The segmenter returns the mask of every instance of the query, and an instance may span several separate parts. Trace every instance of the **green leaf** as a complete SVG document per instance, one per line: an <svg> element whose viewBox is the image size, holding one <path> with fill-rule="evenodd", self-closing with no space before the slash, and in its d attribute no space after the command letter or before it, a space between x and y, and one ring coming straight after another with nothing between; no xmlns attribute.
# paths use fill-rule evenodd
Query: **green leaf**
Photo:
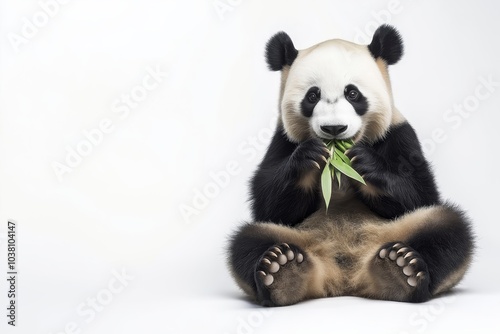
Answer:
<svg viewBox="0 0 500 334"><path fill-rule="evenodd" d="M333 141L332 140L331 145L332 146L328 147L330 151L330 155L332 159L334 156L335 149L335 145Z"/></svg>
<svg viewBox="0 0 500 334"><path fill-rule="evenodd" d="M361 176L350 166L340 159L332 159L330 162L334 168L342 173L347 176L358 181L365 185L367 185L366 184Z"/></svg>
<svg viewBox="0 0 500 334"><path fill-rule="evenodd" d="M332 180L331 173L330 168L331 170L331 165L327 163L321 175L321 185L323 197L325 201L326 206L326 210L328 210L329 203L331 198L332 186Z"/></svg>
<svg viewBox="0 0 500 334"><path fill-rule="evenodd" d="M337 179L338 183L339 189L341 188L341 173L337 170L335 170L335 175Z"/></svg>
<svg viewBox="0 0 500 334"><path fill-rule="evenodd" d="M348 165L351 166L351 162L349 158L343 153L339 150L337 150L336 149L335 154L339 156L342 161Z"/></svg>
<svg viewBox="0 0 500 334"><path fill-rule="evenodd" d="M352 139L348 140L332 140L324 141L330 152L331 156L321 174L321 187L327 210L331 199L333 183L336 177L340 189L341 186L341 174L347 175L346 176L366 185L363 179L351 166L351 160L343 153L354 145L354 141Z"/></svg>
<svg viewBox="0 0 500 334"><path fill-rule="evenodd" d="M335 145L338 149L338 151L345 152L347 149L344 145L342 141L338 140L335 143Z"/></svg>
<svg viewBox="0 0 500 334"><path fill-rule="evenodd" d="M347 148L345 149L349 149L354 145L354 141L352 139L348 139L350 140L343 141L343 145Z"/></svg>

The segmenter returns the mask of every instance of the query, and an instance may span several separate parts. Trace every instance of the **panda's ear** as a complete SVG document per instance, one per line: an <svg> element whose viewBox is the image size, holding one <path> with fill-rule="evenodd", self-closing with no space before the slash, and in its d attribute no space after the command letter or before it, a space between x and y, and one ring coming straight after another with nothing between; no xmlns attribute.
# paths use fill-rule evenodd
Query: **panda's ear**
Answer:
<svg viewBox="0 0 500 334"><path fill-rule="evenodd" d="M292 41L290 37L284 32L279 32L269 39L266 45L266 59L269 69L273 71L279 71L286 65L291 66L298 54L298 50L296 50Z"/></svg>
<svg viewBox="0 0 500 334"><path fill-rule="evenodd" d="M374 34L373 38L371 42L368 46L368 48L372 55L376 59L381 58L389 65L395 64L399 61L403 54L403 42L401 37L398 31L394 27L384 24L377 29Z"/></svg>

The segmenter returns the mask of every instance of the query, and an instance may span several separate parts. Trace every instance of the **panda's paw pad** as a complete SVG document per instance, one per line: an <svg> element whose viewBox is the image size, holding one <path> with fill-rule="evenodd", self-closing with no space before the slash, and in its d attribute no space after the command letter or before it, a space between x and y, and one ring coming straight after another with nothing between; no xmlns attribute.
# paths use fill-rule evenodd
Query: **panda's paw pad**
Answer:
<svg viewBox="0 0 500 334"><path fill-rule="evenodd" d="M268 287L275 283L278 276L282 276L284 269L294 265L301 265L305 259L303 252L295 246L284 243L277 245L273 246L266 251L261 258L257 267L257 278L264 286Z"/></svg>
<svg viewBox="0 0 500 334"><path fill-rule="evenodd" d="M390 264L400 272L400 274L405 280L408 286L413 287L417 287L428 281L429 275L426 264L418 252L401 242L394 243L390 243L383 246L379 251L377 255L378 259Z"/></svg>

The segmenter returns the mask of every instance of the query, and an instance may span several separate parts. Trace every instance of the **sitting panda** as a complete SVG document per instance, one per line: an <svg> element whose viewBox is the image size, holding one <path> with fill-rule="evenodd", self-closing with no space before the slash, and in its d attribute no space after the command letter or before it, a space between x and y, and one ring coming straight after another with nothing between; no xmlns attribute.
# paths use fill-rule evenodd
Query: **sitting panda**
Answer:
<svg viewBox="0 0 500 334"><path fill-rule="evenodd" d="M414 130L394 105L387 66L397 63L404 52L400 34L392 26L384 25L377 28L370 45L359 45L343 40L329 40L298 52L287 33L279 32L270 39L266 47L266 59L270 70L281 71L280 116L276 130L266 154L251 182L251 199L254 222L243 224L230 239L228 260L231 271L238 285L259 303L268 306L288 305L309 299L334 296L356 296L394 301L423 302L438 294L448 291L462 279L470 264L474 246L470 225L463 212L453 205L441 201L430 167L423 155L421 146ZM323 141L333 139L352 139L355 145L345 153L351 160L353 168L364 178L366 186L344 176L339 187L335 181L328 210L321 195L320 175L330 154Z"/></svg>

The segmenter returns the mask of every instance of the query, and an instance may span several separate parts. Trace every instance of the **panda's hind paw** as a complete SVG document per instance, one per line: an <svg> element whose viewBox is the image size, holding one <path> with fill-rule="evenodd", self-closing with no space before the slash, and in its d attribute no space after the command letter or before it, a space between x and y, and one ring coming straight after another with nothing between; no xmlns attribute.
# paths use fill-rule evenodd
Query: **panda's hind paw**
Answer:
<svg viewBox="0 0 500 334"><path fill-rule="evenodd" d="M407 285L415 288L429 283L429 274L427 269L427 265L418 252L401 242L397 242L395 243L390 243L383 246L379 251L377 256L379 260L382 260L386 263L392 264L402 275L399 275L406 281Z"/></svg>
<svg viewBox="0 0 500 334"><path fill-rule="evenodd" d="M255 274L255 281L257 286L259 302L267 306L284 305L293 303L298 291L302 289L306 280L300 280L306 273L309 266L305 253L298 247L287 243L283 243L270 247L262 256L258 262Z"/></svg>

